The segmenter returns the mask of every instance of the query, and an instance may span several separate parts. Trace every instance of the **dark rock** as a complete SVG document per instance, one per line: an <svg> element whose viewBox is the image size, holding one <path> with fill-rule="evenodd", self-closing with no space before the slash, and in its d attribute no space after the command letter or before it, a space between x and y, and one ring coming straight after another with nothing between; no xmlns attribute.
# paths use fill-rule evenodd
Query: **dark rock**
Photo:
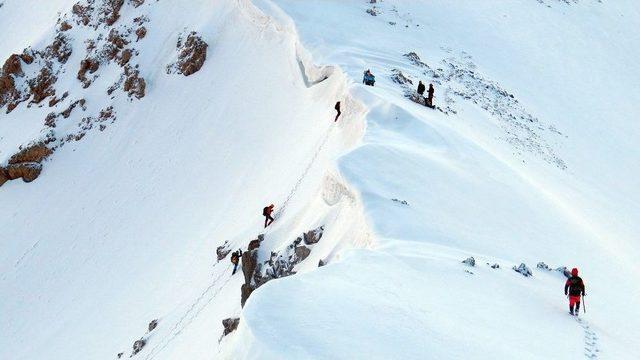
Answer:
<svg viewBox="0 0 640 360"><path fill-rule="evenodd" d="M324 227L322 226L318 228L310 231L303 234L303 239L305 244L309 245L317 243L322 237L324 229Z"/></svg>
<svg viewBox="0 0 640 360"><path fill-rule="evenodd" d="M146 82L142 77L139 77L139 72L136 70L133 71L129 70L125 81L123 86L123 90L128 93L129 97L134 96L139 99L145 96Z"/></svg>
<svg viewBox="0 0 640 360"><path fill-rule="evenodd" d="M133 344L133 350L132 355L136 355L138 353L145 347L146 343L147 342L143 339L138 339L140 340L136 340Z"/></svg>
<svg viewBox="0 0 640 360"><path fill-rule="evenodd" d="M129 0L129 4L130 3L135 7L137 8L138 7L142 5L143 3L144 5L145 0Z"/></svg>
<svg viewBox="0 0 640 360"><path fill-rule="evenodd" d="M514 266L513 265L513 270L521 274L526 277L532 276L532 272L530 268L523 263L521 263L518 267Z"/></svg>
<svg viewBox="0 0 640 360"><path fill-rule="evenodd" d="M91 84L90 80L85 77L87 72L91 73L95 73L98 69L100 64L96 59L91 58L87 58L82 60L80 64L80 68L77 75L77 79L83 83L83 87L86 88Z"/></svg>
<svg viewBox="0 0 640 360"><path fill-rule="evenodd" d="M135 33L137 37L136 41L137 41L144 38L145 37L147 33L147 29L144 27L139 27L135 32Z"/></svg>
<svg viewBox="0 0 640 360"><path fill-rule="evenodd" d="M391 79L395 82L402 85L411 84L413 84L412 80L406 77L401 71L397 69L393 69Z"/></svg>
<svg viewBox="0 0 640 360"><path fill-rule="evenodd" d="M225 241L225 243L217 248L216 250L217 258L218 261L223 260L231 251L231 249L229 247L228 241Z"/></svg>
<svg viewBox="0 0 640 360"><path fill-rule="evenodd" d="M225 336L236 330L239 324L240 319L238 318L228 318L221 321L224 328L223 335L224 336Z"/></svg>
<svg viewBox="0 0 640 360"><path fill-rule="evenodd" d="M159 320L155 319L151 321L148 326L148 332L150 332L154 330L157 326L158 325L158 321Z"/></svg>
<svg viewBox="0 0 640 360"><path fill-rule="evenodd" d="M257 266L257 253L256 249L251 251L245 251L242 255L241 260L242 258L242 268L245 279L245 284L251 285L251 281Z"/></svg>
<svg viewBox="0 0 640 360"><path fill-rule="evenodd" d="M117 354L117 358L120 359L124 354L125 353L121 352Z"/></svg>
<svg viewBox="0 0 640 360"><path fill-rule="evenodd" d="M470 257L466 259L461 262L463 263L470 266L474 267L476 262L474 258L472 257Z"/></svg>
<svg viewBox="0 0 640 360"><path fill-rule="evenodd" d="M49 68L43 67L40 71L39 75L33 79L29 82L30 91L33 97L32 102L37 104L49 96L55 95L55 91L53 87L57 79L51 72Z"/></svg>
<svg viewBox="0 0 640 360"><path fill-rule="evenodd" d="M62 32L70 30L72 27L73 26L66 21L65 21L60 24L60 31L62 31Z"/></svg>
<svg viewBox="0 0 640 360"><path fill-rule="evenodd" d="M206 59L208 44L195 32L191 32L184 41L181 37L178 41L177 46L179 53L177 62L173 65L169 66L169 71L170 73L172 68L176 68L178 73L188 76L193 74L201 69Z"/></svg>
<svg viewBox="0 0 640 360"><path fill-rule="evenodd" d="M322 259L320 259L318 265L318 267L321 267L326 265L326 262Z"/></svg>
<svg viewBox="0 0 640 360"><path fill-rule="evenodd" d="M305 260L310 254L311 252L311 250L305 246L299 246L295 248L295 254L297 258L298 262Z"/></svg>
<svg viewBox="0 0 640 360"><path fill-rule="evenodd" d="M15 164L27 162L34 162L39 163L54 152L41 142L29 146L21 150L17 153L10 157L8 164Z"/></svg>
<svg viewBox="0 0 640 360"><path fill-rule="evenodd" d="M251 285L243 284L241 287L241 305L243 308L247 300L253 291L254 289Z"/></svg>
<svg viewBox="0 0 640 360"><path fill-rule="evenodd" d="M537 267L538 269L551 271L551 270L548 265L543 262L539 262L537 265Z"/></svg>
<svg viewBox="0 0 640 360"><path fill-rule="evenodd" d="M23 75L21 64L21 60L20 56L16 54L12 54L5 62L2 68L2 73L5 75L14 75L19 76Z"/></svg>
<svg viewBox="0 0 640 360"><path fill-rule="evenodd" d="M3 167L0 167L0 187L6 182L10 180L6 171Z"/></svg>
<svg viewBox="0 0 640 360"><path fill-rule="evenodd" d="M5 172L9 180L14 180L20 178L27 183L32 181L36 179L40 174L42 169L42 165L37 163L18 163L20 164L9 165L5 168Z"/></svg>

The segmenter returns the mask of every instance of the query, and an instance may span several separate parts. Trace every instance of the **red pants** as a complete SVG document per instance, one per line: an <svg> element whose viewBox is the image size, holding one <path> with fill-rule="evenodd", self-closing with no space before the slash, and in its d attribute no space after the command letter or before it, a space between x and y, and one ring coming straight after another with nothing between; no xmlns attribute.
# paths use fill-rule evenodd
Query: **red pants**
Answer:
<svg viewBox="0 0 640 360"><path fill-rule="evenodd" d="M580 303L581 299L582 298L578 295L579 296L569 296L569 303L570 307L573 307L576 303Z"/></svg>

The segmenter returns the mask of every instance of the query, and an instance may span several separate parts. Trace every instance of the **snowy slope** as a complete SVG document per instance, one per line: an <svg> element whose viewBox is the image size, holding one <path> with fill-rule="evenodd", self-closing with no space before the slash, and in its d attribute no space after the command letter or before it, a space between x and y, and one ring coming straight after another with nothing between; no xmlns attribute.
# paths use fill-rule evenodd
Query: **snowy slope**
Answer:
<svg viewBox="0 0 640 360"><path fill-rule="evenodd" d="M137 53L132 59L146 83L146 96L136 100L121 89L108 96L106 90L123 71L115 64L100 65L95 82L85 89L76 77L88 39L106 38L111 28L103 24L91 29L77 25L67 32L74 53L61 65L55 93L71 93L55 109L62 110L81 97L87 102L53 129L59 139L76 132L83 119L112 105L117 119L55 149L35 182L9 181L0 188L0 332L0 359L99 359L130 355L133 341L143 337L148 345L134 358L153 359L409 359L582 358L632 359L639 350L633 336L639 324L637 273L640 154L632 142L640 133L636 100L640 98L637 25L640 9L633 1L535 1L466 3L445 1L291 1L287 0L147 1L125 1L114 27L121 28L143 17L148 35L132 43ZM243 309L240 304L241 273L232 276L228 257L217 263L215 249L227 241L230 249L243 248L263 230L260 210L268 203L276 204L279 216L259 248L260 261L284 249L303 232L324 226L322 239L296 268L299 274L268 282L253 292ZM59 16L70 20L73 1L55 0L46 3L6 0L0 10L0 31L13 35L0 42L2 60L28 46L45 47L57 34ZM51 109L22 103L9 114L0 114L0 166L21 146L50 134L43 121ZM189 31L196 31L209 45L203 69L187 77L165 71L176 59L176 42ZM587 313L579 320L568 317L561 272L534 268L541 260L553 267L579 267L587 285ZM428 109L407 99L419 79L435 82L437 111ZM240 316L239 329L222 339L221 319ZM362 71L369 68L377 75L376 88L360 85ZM510 268L523 262L533 269L533 277L524 277ZM342 101L343 116L334 124L334 102ZM415 83L402 85L392 79L399 71ZM470 255L477 260L474 268L460 263ZM151 319L160 319L156 330L145 332Z"/></svg>
<svg viewBox="0 0 640 360"><path fill-rule="evenodd" d="M263 2L263 8L296 28L316 61L338 65L357 83L364 69L371 68L379 81L374 89L354 84L351 91L369 108L364 143L339 161L341 171L360 194L368 221L374 232L372 249L354 252L340 262L315 272L267 285L247 303L236 348L229 357L268 358L543 358L573 359L583 357L634 358L638 350L633 334L638 326L637 244L639 153L633 142L639 133L635 100L639 98L637 56L640 43L634 28L639 10L636 3L550 2L550 8L534 2L468 4L440 1L414 3L387 0L375 5L375 18L364 12L374 6L363 2ZM555 266L579 266L587 283L589 313L581 323L567 317L562 289L565 278L558 273L534 269L539 260ZM391 80L395 68L417 83L418 79L436 82L436 103L450 114L425 109L403 97L404 88ZM531 279L509 269L523 261L535 270ZM469 256L475 256L478 268L466 268L459 262ZM412 52L420 54L422 65L402 55ZM398 205L392 198L408 201L408 206ZM519 105L503 98L512 93ZM486 265L500 263L499 271ZM249 348L245 343L247 337L254 340ZM284 297L293 291L301 297ZM280 339L294 339L294 346ZM498 87L496 94L484 89Z"/></svg>

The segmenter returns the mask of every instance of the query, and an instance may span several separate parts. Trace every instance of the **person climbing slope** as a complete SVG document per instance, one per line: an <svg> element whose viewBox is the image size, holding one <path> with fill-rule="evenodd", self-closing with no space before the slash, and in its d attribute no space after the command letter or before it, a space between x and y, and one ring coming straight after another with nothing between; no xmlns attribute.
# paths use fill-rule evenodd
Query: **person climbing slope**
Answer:
<svg viewBox="0 0 640 360"><path fill-rule="evenodd" d="M341 104L339 100L335 105L335 107L334 107L337 112L337 114L335 118L334 122L337 122L338 118L341 114L341 109L340 111Z"/></svg>
<svg viewBox="0 0 640 360"><path fill-rule="evenodd" d="M271 215L273 212L274 208L274 204L270 204L270 205L264 208L263 211L263 216L265 216L265 224L264 226L265 228L271 224L274 220L274 219Z"/></svg>
<svg viewBox="0 0 640 360"><path fill-rule="evenodd" d="M231 261L234 266L232 273L232 275L235 274L236 271L239 263L239 261L242 255L242 251L243 250L239 249L231 254Z"/></svg>
<svg viewBox="0 0 640 360"><path fill-rule="evenodd" d="M429 86L428 93L428 97L426 98L425 105L433 109L435 107L433 104L434 89L433 84L430 84Z"/></svg>
<svg viewBox="0 0 640 360"><path fill-rule="evenodd" d="M565 295L569 295L569 307L571 315L578 315L580 307L581 300L581 296L585 296L585 287L582 279L578 275L578 268L573 268L571 272L571 277L568 278L565 284L564 291ZM574 304L575 306L575 314L574 311Z"/></svg>
<svg viewBox="0 0 640 360"><path fill-rule="evenodd" d="M365 85L374 86L375 82L375 76L371 73L370 69L368 69L364 72L363 81L363 82Z"/></svg>
<svg viewBox="0 0 640 360"><path fill-rule="evenodd" d="M419 83L417 89L417 93L424 99L425 103L425 105L427 100L424 96L425 86L422 82L423 81L419 81Z"/></svg>

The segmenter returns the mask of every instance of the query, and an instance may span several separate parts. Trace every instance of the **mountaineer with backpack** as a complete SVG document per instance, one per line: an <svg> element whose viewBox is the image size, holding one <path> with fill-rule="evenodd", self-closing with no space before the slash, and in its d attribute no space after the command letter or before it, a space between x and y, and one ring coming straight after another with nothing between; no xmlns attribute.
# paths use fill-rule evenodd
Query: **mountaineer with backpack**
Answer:
<svg viewBox="0 0 640 360"><path fill-rule="evenodd" d="M242 256L242 251L243 250L239 249L231 254L231 263L234 264L234 269L233 267L232 275L235 274L236 271L239 263L239 261Z"/></svg>
<svg viewBox="0 0 640 360"><path fill-rule="evenodd" d="M569 307L571 315L578 315L579 313L581 298L585 296L585 286L582 279L578 275L578 268L573 268L571 272L571 277L568 278L565 284L564 291L565 295L568 295L569 299ZM574 311L574 304L575 306L575 314Z"/></svg>
<svg viewBox="0 0 640 360"><path fill-rule="evenodd" d="M365 85L374 86L375 82L375 77L368 68L364 73L363 80L363 82Z"/></svg>
<svg viewBox="0 0 640 360"><path fill-rule="evenodd" d="M274 218L270 215L272 214L274 209L274 205L272 204L270 204L270 205L264 208L263 211L263 216L265 216L265 221L264 226L265 228L271 224L274 220Z"/></svg>
<svg viewBox="0 0 640 360"><path fill-rule="evenodd" d="M428 90L428 95L426 99L425 100L425 104L426 106L431 108L433 109L436 107L433 105L434 89L433 84L430 84Z"/></svg>

